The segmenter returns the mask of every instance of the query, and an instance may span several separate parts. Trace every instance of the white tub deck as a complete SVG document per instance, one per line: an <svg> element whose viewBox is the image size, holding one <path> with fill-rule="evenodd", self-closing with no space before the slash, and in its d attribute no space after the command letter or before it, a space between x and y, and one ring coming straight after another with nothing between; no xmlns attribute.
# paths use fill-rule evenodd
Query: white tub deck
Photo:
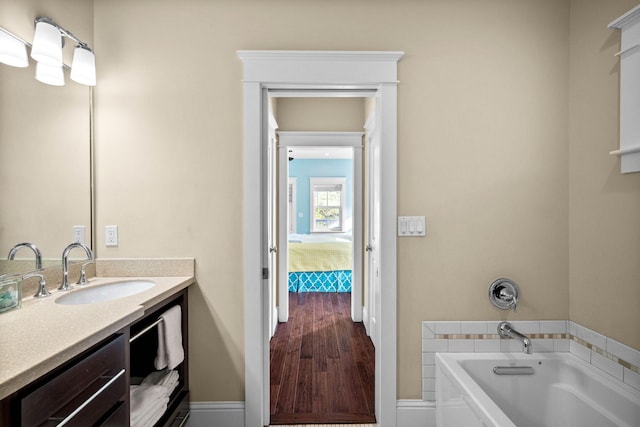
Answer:
<svg viewBox="0 0 640 427"><path fill-rule="evenodd" d="M436 426L441 427L466 426L495 427L640 427L640 392L586 363L570 353L543 353L530 355L510 353L437 353L436 358ZM528 367L522 371L533 370L533 374L499 375L494 373L493 367Z"/></svg>

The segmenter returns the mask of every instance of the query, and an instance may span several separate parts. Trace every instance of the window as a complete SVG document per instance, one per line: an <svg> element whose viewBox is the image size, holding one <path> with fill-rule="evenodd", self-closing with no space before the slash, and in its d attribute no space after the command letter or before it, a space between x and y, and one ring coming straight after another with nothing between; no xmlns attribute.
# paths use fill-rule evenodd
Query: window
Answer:
<svg viewBox="0 0 640 427"><path fill-rule="evenodd" d="M344 223L345 207L346 178L310 178L311 208L311 232L342 232Z"/></svg>

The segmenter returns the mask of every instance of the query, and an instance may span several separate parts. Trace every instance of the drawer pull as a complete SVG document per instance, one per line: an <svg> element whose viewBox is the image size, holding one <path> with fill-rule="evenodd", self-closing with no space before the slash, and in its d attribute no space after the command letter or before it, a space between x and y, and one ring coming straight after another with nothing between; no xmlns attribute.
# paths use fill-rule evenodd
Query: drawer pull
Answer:
<svg viewBox="0 0 640 427"><path fill-rule="evenodd" d="M125 369L123 368L112 378L91 396L70 414L59 423L55 427L61 427L69 422L83 409L96 398L105 390L112 384L121 376L125 373Z"/></svg>
<svg viewBox="0 0 640 427"><path fill-rule="evenodd" d="M183 427L186 422L187 422L190 417L190 412L187 412L182 418L178 427ZM180 418L181 417L176 417L176 420L179 420Z"/></svg>

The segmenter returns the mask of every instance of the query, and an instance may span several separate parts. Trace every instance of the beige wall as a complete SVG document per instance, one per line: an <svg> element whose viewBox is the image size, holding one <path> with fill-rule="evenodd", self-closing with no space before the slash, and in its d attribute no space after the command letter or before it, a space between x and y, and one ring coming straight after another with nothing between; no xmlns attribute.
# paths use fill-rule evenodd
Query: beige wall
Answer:
<svg viewBox="0 0 640 427"><path fill-rule="evenodd" d="M633 5L626 1L571 2L567 1L353 1L347 2L251 1L95 0L95 33L99 78L96 96L98 226L118 224L121 246L107 249L99 237L97 248L100 257L196 256L198 283L191 291L191 354L193 401L243 400L243 311L241 226L242 156L241 64L235 53L239 49L405 50L406 54L399 64L399 215L426 214L429 234L425 239L399 239L398 280L398 398L420 397L420 320L462 319L573 319L638 347L637 331L618 327L626 319L637 325L637 266L638 178L618 175L616 161L606 155L616 141L616 62L607 54L616 50L617 36L601 27ZM510 276L522 286L522 302L517 314L496 311L485 298L488 284L498 276ZM625 293L616 306L613 298L596 290L604 280L611 289ZM617 259L629 260L620 274ZM606 308L603 314L594 315L595 305ZM628 248L628 255L615 255L620 247ZM591 90L600 102L590 102ZM626 235L619 224L631 227Z"/></svg>
<svg viewBox="0 0 640 427"><path fill-rule="evenodd" d="M606 29L609 23L638 4L637 0L597 1L592 0L571 1L570 147L570 316L572 320L640 350L640 238L640 173L620 175L620 159L608 155L609 151L617 149L619 144L619 59L613 55L620 50L620 31Z"/></svg>
<svg viewBox="0 0 640 427"><path fill-rule="evenodd" d="M295 131L363 131L364 119L363 121L364 98L299 98L278 98L276 119L280 130Z"/></svg>
<svg viewBox="0 0 640 427"><path fill-rule="evenodd" d="M243 317L241 223L242 140L241 65L235 51L241 49L405 50L406 54L399 64L399 215L426 214L430 233L426 239L399 239L399 379L399 398L418 398L420 393L420 321L425 319L568 318L568 102L569 4L561 1L475 1L437 2L358 1L327 3L288 1L135 1L96 0L95 5L96 52L100 52L99 83L96 90L98 225L119 224L120 247L106 249L98 238L99 256L196 256L198 284L192 292L191 339L193 400L243 400ZM524 292L518 314L496 312L485 298L488 284L502 274L518 281Z"/></svg>

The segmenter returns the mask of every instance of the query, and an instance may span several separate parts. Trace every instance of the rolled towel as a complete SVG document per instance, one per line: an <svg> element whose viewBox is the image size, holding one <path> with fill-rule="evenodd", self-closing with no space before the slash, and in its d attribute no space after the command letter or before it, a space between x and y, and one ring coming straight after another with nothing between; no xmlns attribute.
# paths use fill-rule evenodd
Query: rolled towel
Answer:
<svg viewBox="0 0 640 427"><path fill-rule="evenodd" d="M155 361L155 366L158 370L166 368L173 369L181 363L184 359L184 350L182 346L181 319L181 310L180 306L176 305L162 314L161 317L163 321L158 324L158 349Z"/></svg>

